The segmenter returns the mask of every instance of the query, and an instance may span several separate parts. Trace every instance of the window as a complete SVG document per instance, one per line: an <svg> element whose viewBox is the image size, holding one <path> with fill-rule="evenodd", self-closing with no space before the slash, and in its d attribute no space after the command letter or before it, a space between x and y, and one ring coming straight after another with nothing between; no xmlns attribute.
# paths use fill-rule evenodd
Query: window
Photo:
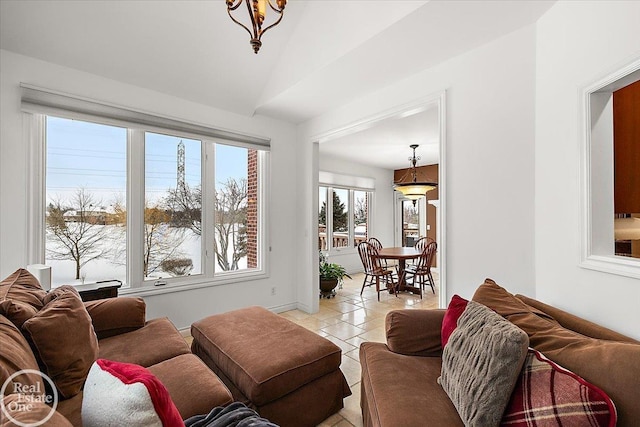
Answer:
<svg viewBox="0 0 640 427"><path fill-rule="evenodd" d="M30 262L51 265L53 285L90 283L115 279L132 288L155 285L184 285L205 286L212 283L263 277L267 274L266 265L265 189L268 155L268 141L201 127L119 110L126 117L140 119L140 124L114 117L114 112L105 107L105 116L96 116L38 104L33 108L23 95L23 109L30 127L29 137L33 155L33 193L30 210L42 222L34 221L34 231L29 240ZM175 129L168 129L167 124L175 125Z"/></svg>
<svg viewBox="0 0 640 427"><path fill-rule="evenodd" d="M52 117L46 119L46 225L45 260L52 268L52 284L93 282L107 278L126 281L126 268L117 260L126 259L126 220L123 214L126 210L126 157L127 129Z"/></svg>
<svg viewBox="0 0 640 427"><path fill-rule="evenodd" d="M145 179L143 273L145 280L150 280L201 273L202 250L201 239L202 230L201 221L201 157L202 145L201 141L153 133L145 132Z"/></svg>
<svg viewBox="0 0 640 427"><path fill-rule="evenodd" d="M354 248L361 242L367 240L368 230L370 192L357 189L319 186L319 249L325 251L340 248Z"/></svg>
<svg viewBox="0 0 640 427"><path fill-rule="evenodd" d="M638 117L637 100L640 95L638 83L640 79L640 60L636 60L627 66L584 89L582 94L584 131L581 147L581 199L582 207L581 230L581 267L637 278L640 277L640 205L638 201L638 184L640 180L637 165L640 154L640 147L633 136L640 128Z"/></svg>

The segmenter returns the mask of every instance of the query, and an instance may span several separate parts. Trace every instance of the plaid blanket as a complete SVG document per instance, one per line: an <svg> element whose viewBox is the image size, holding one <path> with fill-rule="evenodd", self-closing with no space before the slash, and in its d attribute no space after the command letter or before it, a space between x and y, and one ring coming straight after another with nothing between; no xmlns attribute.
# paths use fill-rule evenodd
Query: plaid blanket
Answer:
<svg viewBox="0 0 640 427"><path fill-rule="evenodd" d="M572 426L614 427L617 420L615 406L609 397L601 390L572 372L565 369L556 364L537 351L530 348L528 353L518 381L502 419L501 426L516 427L541 427Z"/></svg>

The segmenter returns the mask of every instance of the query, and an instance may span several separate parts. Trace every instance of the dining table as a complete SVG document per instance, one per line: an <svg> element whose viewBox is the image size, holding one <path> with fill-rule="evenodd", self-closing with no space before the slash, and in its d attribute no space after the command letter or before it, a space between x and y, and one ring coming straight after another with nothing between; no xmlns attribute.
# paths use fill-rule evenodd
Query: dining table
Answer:
<svg viewBox="0 0 640 427"><path fill-rule="evenodd" d="M412 247L386 247L378 250L377 258L389 260L398 260L398 290L409 292L416 294L421 294L421 289L418 287L407 285L404 272L406 267L406 261L419 258L422 252Z"/></svg>

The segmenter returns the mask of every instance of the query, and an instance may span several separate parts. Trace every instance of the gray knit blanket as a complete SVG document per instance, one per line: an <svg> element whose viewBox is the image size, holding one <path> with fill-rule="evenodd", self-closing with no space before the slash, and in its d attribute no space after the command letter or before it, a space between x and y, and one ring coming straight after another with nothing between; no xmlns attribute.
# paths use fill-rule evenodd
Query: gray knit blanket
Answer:
<svg viewBox="0 0 640 427"><path fill-rule="evenodd" d="M208 415L197 415L190 418L185 421L185 427L279 427L265 419L260 417L256 412L240 402L235 402L225 407L216 407Z"/></svg>

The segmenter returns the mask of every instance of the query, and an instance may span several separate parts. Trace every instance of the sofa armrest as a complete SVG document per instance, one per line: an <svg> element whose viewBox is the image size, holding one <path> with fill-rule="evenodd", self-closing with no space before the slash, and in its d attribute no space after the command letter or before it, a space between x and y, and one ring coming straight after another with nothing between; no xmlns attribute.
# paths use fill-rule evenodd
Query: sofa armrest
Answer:
<svg viewBox="0 0 640 427"><path fill-rule="evenodd" d="M143 299L131 297L119 297L85 302L85 306L91 318L98 339L106 338L139 329L145 325L146 311L146 305Z"/></svg>
<svg viewBox="0 0 640 427"><path fill-rule="evenodd" d="M442 352L441 339L441 328L446 309L419 309L415 310L407 309L403 310L394 310L388 313L385 320L387 345L392 352L408 355L429 356L440 356Z"/></svg>
<svg viewBox="0 0 640 427"><path fill-rule="evenodd" d="M0 419L0 426L14 426L17 424L8 420L10 419L5 419L5 415L9 416L21 426L34 425L41 425L43 420L50 415L52 408L42 402L36 401L37 402L27 401L27 396L23 394L8 394L2 398L3 406ZM74 427L61 413L54 411L50 418L46 421L46 425L50 427ZM35 397L41 397L37 393Z"/></svg>

